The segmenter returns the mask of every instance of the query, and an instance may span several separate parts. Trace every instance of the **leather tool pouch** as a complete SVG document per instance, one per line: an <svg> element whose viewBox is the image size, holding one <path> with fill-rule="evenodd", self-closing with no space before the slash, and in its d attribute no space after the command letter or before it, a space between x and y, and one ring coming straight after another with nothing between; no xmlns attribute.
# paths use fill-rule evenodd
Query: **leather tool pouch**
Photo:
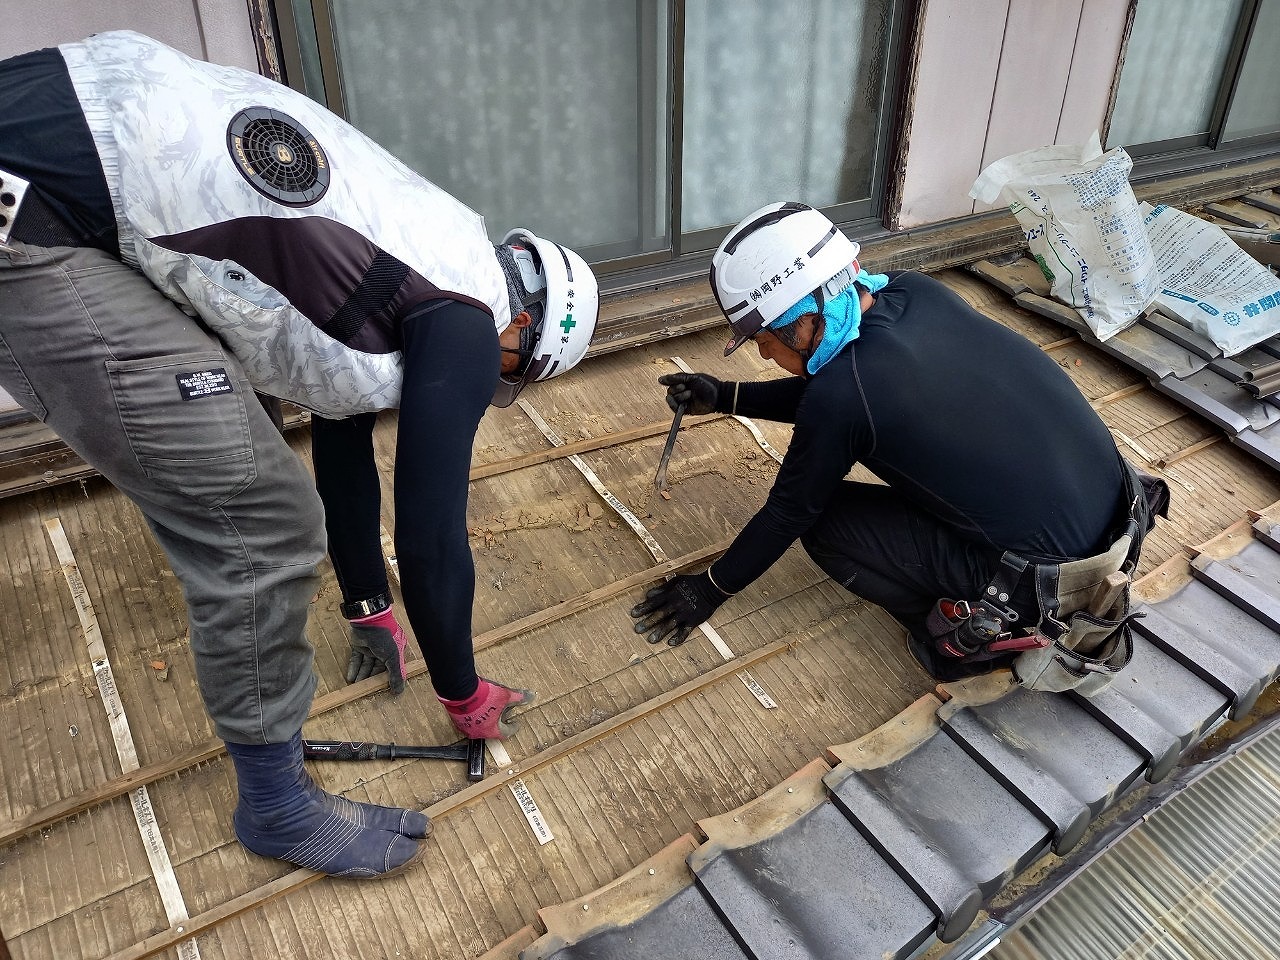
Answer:
<svg viewBox="0 0 1280 960"><path fill-rule="evenodd" d="M1126 534L1105 553L1091 558L1057 565L1060 602L1055 612L1042 607L1041 633L1049 639L1048 645L1021 653L1013 665L1014 676L1022 687L1049 692L1076 691L1085 696L1092 696L1104 690L1131 660L1133 647L1129 623L1137 615L1130 612L1128 570L1123 569L1133 539ZM1118 597L1102 609L1090 608L1091 599L1104 585L1108 576L1122 571L1126 576Z"/></svg>
<svg viewBox="0 0 1280 960"><path fill-rule="evenodd" d="M1130 577L1136 566L1143 539L1157 516L1167 516L1169 492L1165 481L1142 473L1122 461L1130 507L1123 533L1103 555L1060 564L1053 568L1037 567L1037 592L1042 620L1041 631L1050 637L1049 645L1020 654L1012 669L1019 684L1028 689L1055 692L1074 690L1084 696L1094 696L1106 689L1134 655L1130 621L1142 615L1130 612ZM1111 601L1100 605L1094 600L1109 576L1116 573L1124 574L1124 586Z"/></svg>
<svg viewBox="0 0 1280 960"><path fill-rule="evenodd" d="M971 603L941 600L926 622L940 653L969 663L1020 651L1013 663L1014 676L1023 688L1051 692L1073 690L1090 697L1106 689L1132 658L1133 648L1130 621L1141 615L1130 612L1130 584L1142 541L1157 515L1166 517L1169 497L1165 481L1141 474L1121 459L1129 509L1109 549L1097 556L1055 564L1034 564L1006 551L996 578L986 588L982 599ZM1034 578L1039 622L1017 627L1018 613L1006 606L1016 584L1027 573Z"/></svg>

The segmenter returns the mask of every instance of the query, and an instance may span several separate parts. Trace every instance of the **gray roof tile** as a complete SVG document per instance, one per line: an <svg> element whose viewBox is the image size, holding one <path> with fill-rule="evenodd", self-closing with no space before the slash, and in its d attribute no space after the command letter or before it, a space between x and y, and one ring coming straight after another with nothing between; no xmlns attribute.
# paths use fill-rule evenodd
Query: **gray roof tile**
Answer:
<svg viewBox="0 0 1280 960"><path fill-rule="evenodd" d="M1099 349L1121 360L1153 381L1169 376L1184 377L1205 367L1208 361L1143 325L1133 325L1104 342L1086 334L1085 339Z"/></svg>
<svg viewBox="0 0 1280 960"><path fill-rule="evenodd" d="M1113 685L1093 698L1023 691L1005 672L943 685L948 702L927 695L867 737L829 750L838 767L819 760L738 810L699 822L707 842L684 838L593 896L541 912L549 932L522 951L521 960L625 960L659 955L703 960L806 960L836 957L911 957L935 938L948 943L971 926L982 905L1049 849L1066 854L1093 821L1144 774L1158 781L1223 718L1244 713L1280 668L1280 532L1260 520L1251 543L1231 558L1214 559L1205 551L1191 564L1193 577L1171 595L1140 608L1145 617L1134 622L1134 659Z"/></svg>
<svg viewBox="0 0 1280 960"><path fill-rule="evenodd" d="M1067 697L1040 694L1016 688L993 702L970 705L954 698L938 711L945 730L1004 786L1025 804L1038 811L1055 829L1054 850L1064 852L1080 840L1089 822L1139 776L1146 767L1146 758L1089 715L1083 708Z"/></svg>
<svg viewBox="0 0 1280 960"><path fill-rule="evenodd" d="M1209 370L1201 370L1185 379L1167 378L1153 382L1154 388L1174 398L1219 426L1230 434L1238 434L1250 428L1258 429L1271 425L1276 419L1269 414L1276 409L1251 397L1234 383Z"/></svg>
<svg viewBox="0 0 1280 960"><path fill-rule="evenodd" d="M607 886L576 901L538 911L547 932L520 952L520 960L647 960L654 957L692 958L699 960L746 960L747 956L688 871L686 860L698 843L691 835L685 835Z"/></svg>
<svg viewBox="0 0 1280 960"><path fill-rule="evenodd" d="M690 855L689 864L701 886L752 957L774 960L823 960L833 957L908 957L932 936L936 916L827 797L820 778L829 768L819 760L737 813L701 822L709 841Z"/></svg>
<svg viewBox="0 0 1280 960"><path fill-rule="evenodd" d="M1142 608L1144 618L1134 621L1134 629L1202 678L1233 699L1231 717L1236 719L1249 711L1273 670L1272 657L1266 653L1279 639L1273 631L1206 584L1195 580L1158 604Z"/></svg>
<svg viewBox="0 0 1280 960"><path fill-rule="evenodd" d="M1155 783L1168 775L1181 757L1227 710L1229 701L1226 695L1135 631L1133 661L1107 690L1091 698L1071 696L1086 710L1105 726L1148 757L1147 779Z"/></svg>
<svg viewBox="0 0 1280 960"><path fill-rule="evenodd" d="M700 885L735 930L751 956L773 960L827 960L834 956L907 958L928 939L935 926L934 914L829 800L776 835L745 847L722 848L713 843L690 860Z"/></svg>
<svg viewBox="0 0 1280 960"><path fill-rule="evenodd" d="M951 941L971 925L984 898L991 896L1047 849L1051 830L1038 816L1001 787L998 782L940 730L904 756L884 766L859 770L842 763L825 779L834 801L939 917L938 937L945 942Z"/></svg>

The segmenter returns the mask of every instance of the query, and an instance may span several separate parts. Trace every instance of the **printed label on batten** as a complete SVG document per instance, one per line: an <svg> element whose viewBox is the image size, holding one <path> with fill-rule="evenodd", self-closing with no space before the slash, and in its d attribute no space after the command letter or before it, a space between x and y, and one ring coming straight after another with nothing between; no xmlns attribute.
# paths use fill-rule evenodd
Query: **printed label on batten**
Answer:
<svg viewBox="0 0 1280 960"><path fill-rule="evenodd" d="M516 779L510 786L511 791L515 797L531 828L540 845L544 845L552 841L554 837L536 803L522 779Z"/></svg>
<svg viewBox="0 0 1280 960"><path fill-rule="evenodd" d="M761 704L767 709L773 709L777 707L776 703L752 675L744 671L738 676Z"/></svg>

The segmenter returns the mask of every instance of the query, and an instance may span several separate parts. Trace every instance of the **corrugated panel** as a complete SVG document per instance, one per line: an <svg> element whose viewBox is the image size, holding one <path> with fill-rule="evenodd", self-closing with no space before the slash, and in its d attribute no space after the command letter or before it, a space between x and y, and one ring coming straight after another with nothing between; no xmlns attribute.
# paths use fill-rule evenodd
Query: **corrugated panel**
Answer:
<svg viewBox="0 0 1280 960"><path fill-rule="evenodd" d="M1126 837L1011 934L990 955L997 960L1104 960L1122 957L1167 958L1171 960L1213 960L1275 957L1280 929L1280 733L1269 734L1162 806L1145 825Z"/></svg>

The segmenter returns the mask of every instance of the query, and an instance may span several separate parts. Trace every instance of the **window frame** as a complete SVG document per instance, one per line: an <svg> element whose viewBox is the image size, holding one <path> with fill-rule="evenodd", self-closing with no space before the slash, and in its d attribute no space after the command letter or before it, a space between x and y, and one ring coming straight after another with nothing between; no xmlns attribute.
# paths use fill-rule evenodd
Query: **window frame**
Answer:
<svg viewBox="0 0 1280 960"><path fill-rule="evenodd" d="M1106 121L1108 146L1122 146L1134 161L1133 180L1142 181L1193 171L1222 163L1242 161L1276 153L1280 145L1280 128L1273 132L1230 140L1224 139L1226 123L1239 82L1244 59L1251 43L1263 0L1244 0L1221 75L1205 133L1136 144L1111 144L1110 130L1114 117L1124 65L1123 55L1117 66ZM1134 26L1139 0L1133 0L1125 29L1125 51Z"/></svg>
<svg viewBox="0 0 1280 960"><path fill-rule="evenodd" d="M711 254L734 224L730 224L684 233L680 233L682 193L685 0L668 0L666 31L659 31L657 21L661 8L650 0L636 0L641 28L641 71L650 70L658 51L654 45L664 32L667 40L667 84L660 90L654 76L641 78L639 146L643 176L638 195L640 224L656 213L666 219L666 247L611 257L608 248L592 252L605 255L592 263L600 275L628 273L674 279L704 271ZM854 236L883 230L884 207L895 187L886 181L902 148L897 139L900 105L906 80L904 50L920 5L912 0L891 0L886 68L878 89L879 107L869 198L823 207L824 212ZM286 83L322 103L339 117L347 118L341 68L330 0L276 0L275 8ZM665 210L657 210L656 156L659 145L654 124L665 95L669 140ZM313 35L318 56L304 57L303 48ZM312 23L300 22L304 10L310 9Z"/></svg>

